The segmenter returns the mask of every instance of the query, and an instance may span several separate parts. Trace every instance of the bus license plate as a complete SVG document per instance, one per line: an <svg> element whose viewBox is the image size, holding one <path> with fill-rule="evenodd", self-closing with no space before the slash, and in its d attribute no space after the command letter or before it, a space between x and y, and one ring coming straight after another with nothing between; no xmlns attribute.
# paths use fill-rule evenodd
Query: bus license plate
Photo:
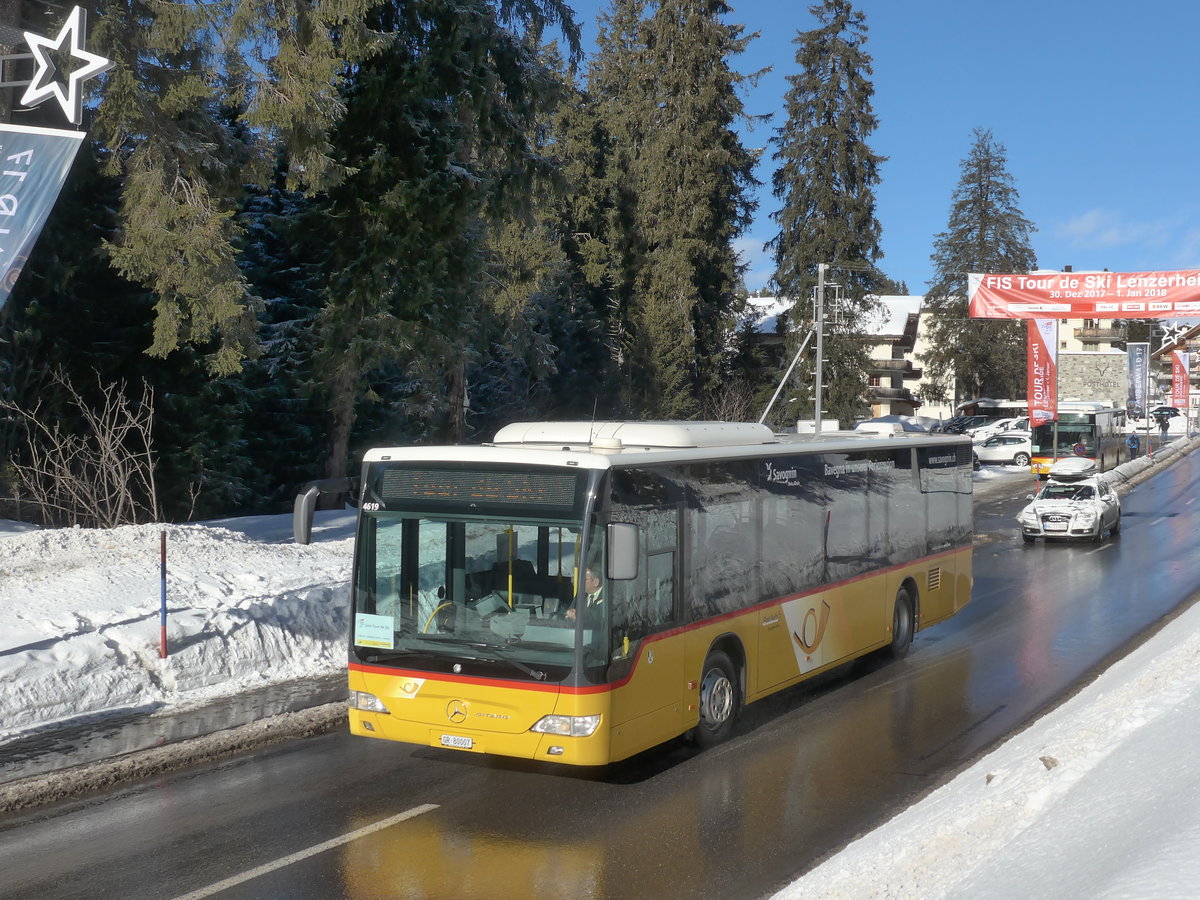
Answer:
<svg viewBox="0 0 1200 900"><path fill-rule="evenodd" d="M440 740L442 746L450 747L460 749L472 749L473 745L473 740L469 737L454 735L442 734Z"/></svg>

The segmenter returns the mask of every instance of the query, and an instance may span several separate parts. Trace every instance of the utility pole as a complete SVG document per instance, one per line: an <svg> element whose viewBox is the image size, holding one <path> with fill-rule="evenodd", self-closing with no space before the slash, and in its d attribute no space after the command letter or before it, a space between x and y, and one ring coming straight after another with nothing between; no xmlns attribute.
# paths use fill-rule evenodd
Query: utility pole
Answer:
<svg viewBox="0 0 1200 900"><path fill-rule="evenodd" d="M823 314L825 285L825 275L828 264L818 263L818 279L816 299L815 320L816 341L815 350L816 363L815 374L815 395L814 428L815 433L820 434L822 430L823 380L823 344L824 318Z"/></svg>

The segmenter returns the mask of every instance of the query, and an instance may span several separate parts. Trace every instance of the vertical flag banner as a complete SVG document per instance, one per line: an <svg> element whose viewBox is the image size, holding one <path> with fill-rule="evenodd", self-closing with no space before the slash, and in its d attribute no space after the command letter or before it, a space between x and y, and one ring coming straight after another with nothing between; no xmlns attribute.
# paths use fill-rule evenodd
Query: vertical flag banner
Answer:
<svg viewBox="0 0 1200 900"><path fill-rule="evenodd" d="M1138 420L1148 414L1147 391L1149 356L1149 343L1129 342L1127 346L1127 407L1129 416Z"/></svg>
<svg viewBox="0 0 1200 900"><path fill-rule="evenodd" d="M56 200L85 134L80 132L23 126L0 123L0 310L4 306L19 276Z"/></svg>
<svg viewBox="0 0 1200 900"><path fill-rule="evenodd" d="M1056 364L1058 319L1027 319L1027 395L1031 428L1055 420L1057 416L1057 371Z"/></svg>
<svg viewBox="0 0 1200 900"><path fill-rule="evenodd" d="M1172 395L1171 405L1185 414L1187 414L1189 399L1189 354L1187 350L1173 350L1172 361Z"/></svg>

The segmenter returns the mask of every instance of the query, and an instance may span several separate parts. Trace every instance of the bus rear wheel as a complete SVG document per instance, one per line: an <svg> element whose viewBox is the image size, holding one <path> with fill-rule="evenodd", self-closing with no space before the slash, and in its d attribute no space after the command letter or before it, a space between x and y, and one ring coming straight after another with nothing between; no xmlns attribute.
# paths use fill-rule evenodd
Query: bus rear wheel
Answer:
<svg viewBox="0 0 1200 900"><path fill-rule="evenodd" d="M896 596L892 627L892 638L890 643L884 650L885 654L892 659L901 659L907 655L911 646L915 627L915 614L913 602L906 588L900 588Z"/></svg>
<svg viewBox="0 0 1200 900"><path fill-rule="evenodd" d="M723 741L731 734L739 712L740 704L736 669L727 655L721 651L713 651L707 657L702 670L699 707L700 720L695 732L695 742L704 747L712 746Z"/></svg>

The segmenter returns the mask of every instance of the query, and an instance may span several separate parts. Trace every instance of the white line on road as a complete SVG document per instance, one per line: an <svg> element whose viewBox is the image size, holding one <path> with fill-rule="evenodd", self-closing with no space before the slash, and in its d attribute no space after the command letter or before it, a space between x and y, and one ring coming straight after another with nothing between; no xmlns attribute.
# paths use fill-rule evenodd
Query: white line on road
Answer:
<svg viewBox="0 0 1200 900"><path fill-rule="evenodd" d="M1168 520L1169 517L1160 517L1152 521L1150 524L1152 526L1159 524Z"/></svg>
<svg viewBox="0 0 1200 900"><path fill-rule="evenodd" d="M232 887L315 855L348 843L359 838L438 808L436 804L425 804L388 818L263 865L176 898L176 900L200 900Z"/></svg>

